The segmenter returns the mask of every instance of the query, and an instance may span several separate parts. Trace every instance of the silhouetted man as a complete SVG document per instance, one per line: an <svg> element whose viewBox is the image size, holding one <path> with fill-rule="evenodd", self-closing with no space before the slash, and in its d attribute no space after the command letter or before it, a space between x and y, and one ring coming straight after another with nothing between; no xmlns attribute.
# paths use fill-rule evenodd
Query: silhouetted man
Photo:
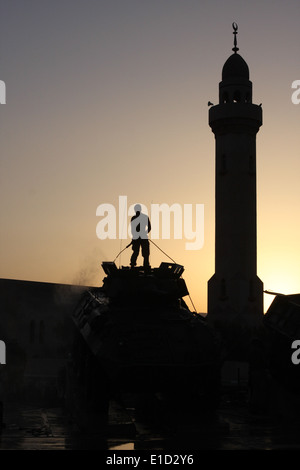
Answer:
<svg viewBox="0 0 300 470"><path fill-rule="evenodd" d="M132 268L136 266L137 256L138 258L140 248L141 248L143 259L144 257L144 267L146 268L150 267L149 264L149 260L150 250L149 245L148 234L151 229L151 224L148 216L142 213L140 204L136 204L134 208L135 214L131 219L132 244L132 248L133 252L131 257L130 264Z"/></svg>

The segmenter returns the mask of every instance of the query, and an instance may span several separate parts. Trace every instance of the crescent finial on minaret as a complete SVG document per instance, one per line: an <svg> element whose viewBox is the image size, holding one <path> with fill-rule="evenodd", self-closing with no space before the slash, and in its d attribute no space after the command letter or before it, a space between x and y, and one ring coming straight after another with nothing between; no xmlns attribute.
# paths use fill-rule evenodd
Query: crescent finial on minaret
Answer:
<svg viewBox="0 0 300 470"><path fill-rule="evenodd" d="M236 36L238 33L237 34L238 30L238 25L234 22L233 21L232 25L234 32L233 30L234 38L234 47L232 49L236 54L239 49L237 46L237 38Z"/></svg>

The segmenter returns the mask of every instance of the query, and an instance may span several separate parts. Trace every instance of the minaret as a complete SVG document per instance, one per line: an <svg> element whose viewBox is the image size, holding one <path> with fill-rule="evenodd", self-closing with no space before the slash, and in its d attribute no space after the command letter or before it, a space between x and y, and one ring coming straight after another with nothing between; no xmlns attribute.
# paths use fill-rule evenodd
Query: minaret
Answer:
<svg viewBox="0 0 300 470"><path fill-rule="evenodd" d="M219 84L219 104L211 107L209 111L209 124L215 136L216 147L215 182L215 273L208 283L208 318L224 322L236 321L240 324L256 323L257 318L260 322L263 314L263 284L257 276L256 171L256 135L262 123L262 108L252 103L252 84L249 78L249 69L247 64L237 52L237 25L233 23L234 44L233 53L224 64L222 72L222 80Z"/></svg>

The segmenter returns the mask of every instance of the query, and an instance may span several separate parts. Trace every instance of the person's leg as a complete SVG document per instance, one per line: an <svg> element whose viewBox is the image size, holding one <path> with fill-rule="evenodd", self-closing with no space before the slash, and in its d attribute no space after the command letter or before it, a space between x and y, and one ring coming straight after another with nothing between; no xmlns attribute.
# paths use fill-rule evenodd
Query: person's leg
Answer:
<svg viewBox="0 0 300 470"><path fill-rule="evenodd" d="M143 241L142 239L142 255L144 259L144 267L149 267L149 260L150 252L149 241L148 239L144 239Z"/></svg>
<svg viewBox="0 0 300 470"><path fill-rule="evenodd" d="M140 244L138 239L132 241L132 248L133 252L131 257L130 262L131 267L135 267L136 265L137 258L139 253Z"/></svg>

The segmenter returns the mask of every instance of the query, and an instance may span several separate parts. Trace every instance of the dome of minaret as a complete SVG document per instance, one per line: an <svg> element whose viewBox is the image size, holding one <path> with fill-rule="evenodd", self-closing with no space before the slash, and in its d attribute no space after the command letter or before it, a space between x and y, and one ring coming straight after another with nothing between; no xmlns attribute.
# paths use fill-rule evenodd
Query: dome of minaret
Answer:
<svg viewBox="0 0 300 470"><path fill-rule="evenodd" d="M249 69L247 64L243 58L239 55L239 54L235 53L228 58L223 67L222 72L222 80L225 80L231 78L244 78L248 80L249 80Z"/></svg>

